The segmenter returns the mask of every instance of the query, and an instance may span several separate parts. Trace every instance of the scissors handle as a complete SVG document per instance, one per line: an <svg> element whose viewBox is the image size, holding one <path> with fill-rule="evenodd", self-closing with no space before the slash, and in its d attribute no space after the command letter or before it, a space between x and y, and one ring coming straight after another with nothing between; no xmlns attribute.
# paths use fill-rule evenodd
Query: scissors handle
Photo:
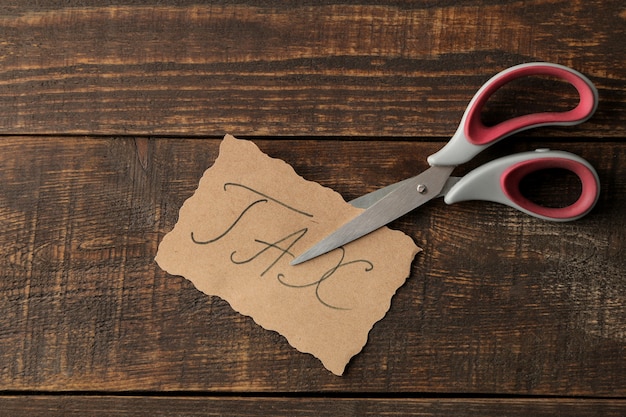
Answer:
<svg viewBox="0 0 626 417"><path fill-rule="evenodd" d="M444 201L449 204L469 200L481 200L497 202L513 207L532 216L551 221L567 221L579 219L591 211L599 197L600 185L598 175L592 166L583 158L568 152L544 150L520 153L497 159L477 168L459 180L445 195ZM577 201L566 207L559 208L543 207L527 199L521 192L519 186L522 179L531 173L551 168L561 168L572 172L580 179L582 186L582 191Z"/></svg>
<svg viewBox="0 0 626 417"><path fill-rule="evenodd" d="M502 139L521 131L537 127L550 125L569 126L579 124L589 119L597 109L598 103L598 91L590 80L582 74L568 67L550 63L528 63L515 66L501 72L493 77L482 86L471 100L463 116L457 131L447 145L436 153L428 157L429 165L454 166L467 162L484 149ZM567 82L575 88L579 95L579 103L573 109L562 112L547 112L530 114L517 117L504 121L494 126L485 126L481 120L481 112L488 99L499 89L511 81L528 76L552 76Z"/></svg>

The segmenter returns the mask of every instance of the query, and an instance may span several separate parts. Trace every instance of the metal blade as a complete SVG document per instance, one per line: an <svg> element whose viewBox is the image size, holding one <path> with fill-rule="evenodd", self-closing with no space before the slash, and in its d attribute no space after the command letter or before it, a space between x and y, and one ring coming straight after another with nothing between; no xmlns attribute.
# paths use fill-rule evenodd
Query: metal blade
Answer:
<svg viewBox="0 0 626 417"><path fill-rule="evenodd" d="M383 226L425 203L438 196L444 187L454 167L441 167L437 166L430 168L419 175L390 186L395 187L382 198L368 208L362 213L342 226L291 262L292 266L326 253L363 236ZM423 191L418 191L418 185L421 190Z"/></svg>
<svg viewBox="0 0 626 417"><path fill-rule="evenodd" d="M355 207L366 209L368 208L383 198L403 184L414 180L414 177L407 179L390 185L361 196L350 201L348 203ZM446 182L443 188L437 196L438 197L444 197L447 193L462 177L449 177Z"/></svg>
<svg viewBox="0 0 626 417"><path fill-rule="evenodd" d="M463 178L461 177L449 177L446 182L444 186L437 197L445 197L448 192Z"/></svg>
<svg viewBox="0 0 626 417"><path fill-rule="evenodd" d="M374 204L405 183L413 181L415 177L412 177L405 180L390 185L379 189L359 197L348 202L353 206L359 208L367 209Z"/></svg>

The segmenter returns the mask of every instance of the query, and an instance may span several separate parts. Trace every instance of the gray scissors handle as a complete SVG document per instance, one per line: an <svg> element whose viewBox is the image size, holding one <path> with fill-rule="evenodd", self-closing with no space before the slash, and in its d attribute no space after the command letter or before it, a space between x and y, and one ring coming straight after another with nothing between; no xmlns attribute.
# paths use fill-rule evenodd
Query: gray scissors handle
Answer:
<svg viewBox="0 0 626 417"><path fill-rule="evenodd" d="M497 159L475 169L460 179L456 179L454 184L445 191L444 201L448 204L470 200L479 200L496 202L507 205L534 217L552 221L569 221L578 219L589 213L598 201L600 189L600 181L595 169L586 160L569 152L541 149L536 151L520 153ZM582 187L581 193L576 202L566 207L546 207L538 205L524 196L520 190L520 183L522 179L531 173L550 168L559 168L571 171L580 179Z"/></svg>

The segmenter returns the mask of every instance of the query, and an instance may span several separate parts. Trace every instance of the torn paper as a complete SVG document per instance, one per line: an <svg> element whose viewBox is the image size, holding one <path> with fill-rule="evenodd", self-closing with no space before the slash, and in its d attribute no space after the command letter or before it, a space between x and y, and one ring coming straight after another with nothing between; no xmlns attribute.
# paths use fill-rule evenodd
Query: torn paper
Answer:
<svg viewBox="0 0 626 417"><path fill-rule="evenodd" d="M373 325L384 317L390 306L391 298L409 275L412 260L419 249L408 236L401 232L383 228L320 257L296 266L290 266L289 262L320 239L362 211L345 202L339 194L314 182L303 180L286 162L264 155L254 143L227 135L221 143L219 156L214 165L205 172L195 193L182 206L177 224L164 238L159 247L156 262L169 273L187 278L202 292L225 299L238 313L249 316L263 328L281 333L298 351L314 354L333 374L341 375L350 359L362 349Z"/></svg>

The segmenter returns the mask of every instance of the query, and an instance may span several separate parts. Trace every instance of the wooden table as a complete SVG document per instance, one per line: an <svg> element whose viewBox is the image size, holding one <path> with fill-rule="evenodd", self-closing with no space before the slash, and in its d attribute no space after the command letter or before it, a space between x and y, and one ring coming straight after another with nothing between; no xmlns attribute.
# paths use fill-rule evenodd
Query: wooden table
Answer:
<svg viewBox="0 0 626 417"><path fill-rule="evenodd" d="M626 414L626 90L626 10L622 0L569 0L497 1L480 0L366 1L173 1L168 3L128 0L116 2L1 1L0 6L0 350L0 416L121 415L198 416L202 415L429 416L622 416ZM484 81L507 66L539 59L568 65L588 75L599 88L601 102L595 117L579 127L539 129L495 145L459 172L500 155L543 147L567 150L583 156L597 168L603 188L599 202L590 216L572 223L546 223L494 203L470 202L447 206L439 200L392 223L425 249L413 263L411 277L395 296L388 315L372 329L366 348L351 361L343 378L332 375L313 357L293 350L284 339L234 312L225 301L199 293L187 279L166 274L153 261L159 241L175 225L182 202L192 194L204 170L216 160L220 138L226 133L253 140L264 152L288 162L304 177L334 189L349 199L426 169L425 157L440 147L454 131L471 96ZM490 122L533 109L568 108L576 95L552 79L519 82L495 95L484 117ZM527 192L563 205L576 195L576 181L558 176L527 186Z"/></svg>

